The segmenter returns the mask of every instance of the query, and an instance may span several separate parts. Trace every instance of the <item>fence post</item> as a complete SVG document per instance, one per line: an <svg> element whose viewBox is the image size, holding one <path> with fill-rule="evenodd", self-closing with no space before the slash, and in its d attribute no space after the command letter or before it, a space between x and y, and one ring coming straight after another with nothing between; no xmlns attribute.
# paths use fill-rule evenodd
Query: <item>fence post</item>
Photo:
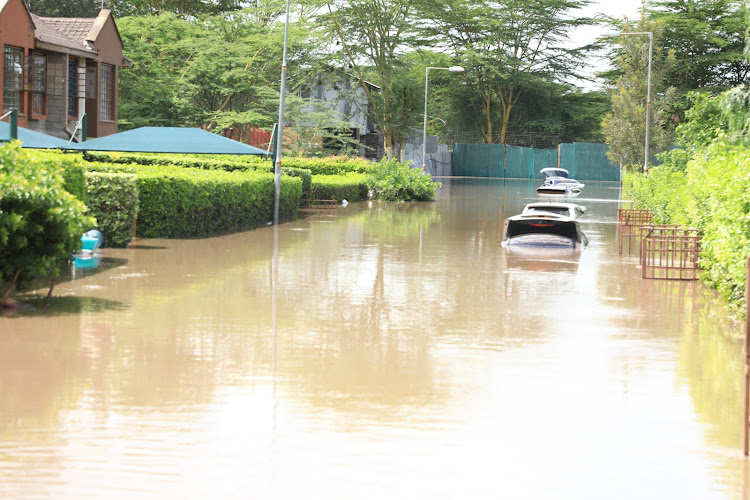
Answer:
<svg viewBox="0 0 750 500"><path fill-rule="evenodd" d="M10 112L9 125L10 139L18 139L18 109L14 108Z"/></svg>

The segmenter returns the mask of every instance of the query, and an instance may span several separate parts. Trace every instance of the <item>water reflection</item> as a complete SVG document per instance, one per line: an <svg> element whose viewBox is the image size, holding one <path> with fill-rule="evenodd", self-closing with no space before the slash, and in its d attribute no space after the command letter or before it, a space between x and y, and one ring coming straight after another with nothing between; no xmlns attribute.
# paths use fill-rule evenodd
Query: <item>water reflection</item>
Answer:
<svg viewBox="0 0 750 500"><path fill-rule="evenodd" d="M135 249L105 249L104 257L117 265L57 286L50 313L0 319L0 498L150 497L301 498L313 491L329 497L485 498L736 498L746 487L741 451L741 347L735 341L738 328L712 294L696 284L640 280L636 257L617 254L616 214L618 190L605 183L590 183L576 202L589 207L581 223L591 242L586 249L563 255L515 254L500 246L504 219L535 199L535 183L476 179L444 182L436 203L356 203L334 213L321 211L279 227L199 240L142 240Z"/></svg>

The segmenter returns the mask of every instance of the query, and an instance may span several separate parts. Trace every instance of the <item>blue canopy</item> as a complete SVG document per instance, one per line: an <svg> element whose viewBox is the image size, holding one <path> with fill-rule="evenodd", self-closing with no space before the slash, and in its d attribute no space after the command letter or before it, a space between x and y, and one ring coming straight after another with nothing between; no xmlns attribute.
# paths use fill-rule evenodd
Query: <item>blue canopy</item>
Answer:
<svg viewBox="0 0 750 500"><path fill-rule="evenodd" d="M68 149L68 141L49 135L24 128L19 126L18 129L18 140L20 140L23 148L48 149ZM10 140L10 127L8 123L0 121L0 142L5 142Z"/></svg>
<svg viewBox="0 0 750 500"><path fill-rule="evenodd" d="M198 128L162 127L143 127L69 145L70 149L94 151L139 152L154 153L197 154L213 154L266 155L266 151Z"/></svg>

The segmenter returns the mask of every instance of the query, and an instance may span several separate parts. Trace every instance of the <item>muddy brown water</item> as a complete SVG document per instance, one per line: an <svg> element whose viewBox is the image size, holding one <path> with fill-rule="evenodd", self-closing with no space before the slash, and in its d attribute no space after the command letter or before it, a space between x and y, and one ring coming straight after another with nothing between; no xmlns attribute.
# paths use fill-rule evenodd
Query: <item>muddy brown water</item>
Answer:
<svg viewBox="0 0 750 500"><path fill-rule="evenodd" d="M333 210L320 210L282 226L199 240L139 240L133 249L104 249L99 269L79 269L57 287L48 314L38 310L44 289L25 297L35 308L0 318L0 498L212 498L295 499L299 498L734 499L747 495L748 479L742 452L742 329L713 293L696 284L641 280L636 253L618 255L616 218L621 194L617 183L590 183L575 201L588 207L581 223L591 242L583 251L510 252L500 245L504 219L534 200L537 182L445 179L436 202L407 204L357 203Z"/></svg>

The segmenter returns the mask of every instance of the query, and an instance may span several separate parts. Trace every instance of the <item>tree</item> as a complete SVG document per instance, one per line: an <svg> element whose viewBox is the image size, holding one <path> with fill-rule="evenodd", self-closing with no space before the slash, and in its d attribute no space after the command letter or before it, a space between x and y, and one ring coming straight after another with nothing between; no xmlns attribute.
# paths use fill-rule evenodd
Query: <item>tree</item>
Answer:
<svg viewBox="0 0 750 500"><path fill-rule="evenodd" d="M514 108L528 86L538 79L562 80L574 74L578 66L583 63L582 53L588 48L567 48L565 44L569 32L576 27L593 23L591 19L568 16L571 12L586 5L588 0L482 0L470 2L466 0L448 0L440 3L430 2L423 17L430 20L428 30L432 37L448 46L457 60L466 70L466 82L476 90L477 96L472 107L483 120L482 131L486 142L494 142L496 116L500 123L500 142L504 142Z"/></svg>
<svg viewBox="0 0 750 500"><path fill-rule="evenodd" d="M30 11L37 15L45 17L76 17L89 18L96 17L100 9L101 3L97 0L68 0L64 1L56 0L28 0L27 5Z"/></svg>
<svg viewBox="0 0 750 500"><path fill-rule="evenodd" d="M118 24L125 46L125 56L132 60L132 66L121 71L120 110L121 123L125 129L147 125L168 126L197 126L218 132L231 127L266 127L276 121L283 26L273 22L267 27L268 18L253 11L243 11L186 20L172 14L124 18ZM306 36L304 25L298 25L290 33L291 44ZM290 60L296 61L305 56L303 51L292 52Z"/></svg>
<svg viewBox="0 0 750 500"><path fill-rule="evenodd" d="M661 0L653 3L654 8L648 11L649 19L660 22L663 26L661 44L664 49L674 51L676 63L667 76L667 82L676 88L681 96L691 90L713 87L729 87L748 82L750 66L743 56L745 37L748 26L746 18L742 15L743 1L739 0Z"/></svg>
<svg viewBox="0 0 750 500"><path fill-rule="evenodd" d="M285 146L291 156L327 156L333 154L346 154L352 152L359 144L351 134L351 130L355 125L340 117L334 107L336 103L312 98L306 99L293 95L286 96L285 125L291 128L290 132L284 134Z"/></svg>
<svg viewBox="0 0 750 500"><path fill-rule="evenodd" d="M645 153L645 141L648 82L649 50L649 38L645 35L625 35L618 38L623 50L614 62L621 72L614 88L609 91L613 110L602 120L602 126L609 148L608 156L612 162L624 165L641 165L637 168L642 170ZM635 26L626 22L622 28L624 32L653 32L653 43L654 47L651 68L651 121L649 147L650 156L664 150L671 145L675 121L672 115L672 108L675 92L673 87L666 88L666 78L674 63L673 51L663 50L660 45L662 37L661 22L647 21L643 15Z"/></svg>
<svg viewBox="0 0 750 500"><path fill-rule="evenodd" d="M416 29L418 0L350 0L329 2L324 5L328 12L318 18L318 28L328 36L338 49L337 55L341 65L355 74L369 101L375 122L383 135L385 147L394 151L402 139L405 129L416 103L405 81L405 68L400 64L399 55L420 45L420 39ZM379 89L376 93L368 83L370 75Z"/></svg>

